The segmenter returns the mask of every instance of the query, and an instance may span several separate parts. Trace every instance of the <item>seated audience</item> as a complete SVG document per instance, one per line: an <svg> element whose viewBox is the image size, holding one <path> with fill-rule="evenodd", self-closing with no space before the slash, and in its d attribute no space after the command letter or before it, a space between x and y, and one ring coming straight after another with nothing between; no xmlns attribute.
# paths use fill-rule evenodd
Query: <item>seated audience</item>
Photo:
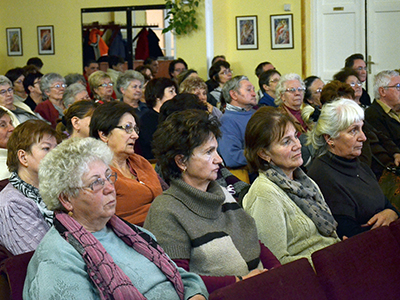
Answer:
<svg viewBox="0 0 400 300"><path fill-rule="evenodd" d="M24 102L27 97L23 84L24 78L25 80L24 69L22 68L16 68L9 70L5 75L12 83L12 85L14 89L14 101L17 101Z"/></svg>
<svg viewBox="0 0 400 300"><path fill-rule="evenodd" d="M299 75L292 73L283 75L277 85L276 90L276 95L275 104L278 105L282 112L286 112L290 116L292 117L294 123L298 129L300 134L305 132L309 129L307 125L301 116L301 108L303 104L303 100L305 89L304 84Z"/></svg>
<svg viewBox="0 0 400 300"><path fill-rule="evenodd" d="M219 146L218 150L224 161L226 166L232 168L242 167L247 165L246 159L243 153L245 145L244 139L246 126L249 120L255 111L252 107L256 105L256 94L253 86L246 76L236 76L226 83L223 89L224 97L227 102L226 110L224 114L221 118L221 128L222 136L219 140Z"/></svg>
<svg viewBox="0 0 400 300"><path fill-rule="evenodd" d="M162 193L162 189L160 180L151 164L141 156L135 153L134 147L139 135L139 129L137 125L137 119L134 108L127 104L122 102L114 102L101 105L93 113L90 124L90 136L101 140L108 145L114 154L113 159L110 166L113 171L117 173L119 179L116 185L117 201L116 214L132 224L142 226L146 217L147 213L154 198Z"/></svg>
<svg viewBox="0 0 400 300"><path fill-rule="evenodd" d="M64 116L61 122L57 125L56 129L59 134L64 138L80 137L82 138L89 137L89 132L90 130L89 125L94 111L98 104L92 101L88 100L82 100L73 103L69 108L64 111Z"/></svg>
<svg viewBox="0 0 400 300"><path fill-rule="evenodd" d="M36 57L31 57L33 58L28 59L27 64L26 62L27 66L32 65L36 67L38 72L40 72L44 64L42 60L40 58Z"/></svg>
<svg viewBox="0 0 400 300"><path fill-rule="evenodd" d="M71 299L171 299L179 300L188 299L205 300L208 295L203 283L199 277L176 266L157 243L151 233L121 220L115 214L117 200L114 185L117 180L117 174L108 167L113 155L105 144L90 138L85 139L69 139L51 152L42 162L39 173L41 194L47 206L55 212L54 225L45 236L35 252L29 264L23 292L24 299L52 299L56 298Z"/></svg>
<svg viewBox="0 0 400 300"><path fill-rule="evenodd" d="M213 64L217 62L218 61L226 61L226 57L223 55L218 55L214 56L211 62L211 64Z"/></svg>
<svg viewBox="0 0 400 300"><path fill-rule="evenodd" d="M353 54L346 58L345 63L345 68L350 68L356 71L358 79L361 83L365 82L367 78L367 68L366 64L364 60L364 56L360 53L355 53L357 54ZM367 92L363 87L362 90L362 95L360 98L360 102L363 107L367 107L371 105L371 101L370 97Z"/></svg>
<svg viewBox="0 0 400 300"><path fill-rule="evenodd" d="M152 146L153 135L157 128L160 108L167 101L173 98L178 92L178 88L176 84L173 80L166 78L155 78L150 81L147 85L145 91L145 97L146 103L149 108L149 110L144 113L140 119L140 127L139 146L141 150L141 154L147 159L153 159Z"/></svg>
<svg viewBox="0 0 400 300"><path fill-rule="evenodd" d="M108 67L107 73L110 77L112 82L115 83L117 82L119 76L121 76L125 71L125 61L122 57L113 55L109 57L109 61L108 59L109 65L109 69ZM114 91L116 95L116 99L120 99L122 96L115 84L114 87Z"/></svg>
<svg viewBox="0 0 400 300"><path fill-rule="evenodd" d="M16 126L19 124L31 119L38 119L34 112L30 109L28 105L21 101L14 101L14 92L11 81L6 77L0 74L0 107L1 107L11 113L16 119L13 125Z"/></svg>
<svg viewBox="0 0 400 300"><path fill-rule="evenodd" d="M85 79L86 83L86 88L89 95L92 99L92 94L89 83L89 79L88 79L91 74L99 70L99 65L96 60L86 60L84 63L84 70L83 75Z"/></svg>
<svg viewBox="0 0 400 300"><path fill-rule="evenodd" d="M232 79L232 72L230 68L230 64L226 61L218 61L210 67L209 71L209 75L210 81L206 82L210 96L209 102L213 105L220 109L224 107L226 102L229 100L223 98L222 92L222 88L226 82Z"/></svg>
<svg viewBox="0 0 400 300"><path fill-rule="evenodd" d="M65 108L63 100L63 96L66 87L65 80L62 76L56 73L49 73L44 75L41 79L40 87L45 101L37 105L35 112L39 113L44 119L51 123L52 128L56 128L57 123L60 121L63 116L63 112Z"/></svg>
<svg viewBox="0 0 400 300"><path fill-rule="evenodd" d="M302 113L303 121L304 119L303 113L306 108L309 110L309 115L305 121L310 120L310 122L316 122L319 116L321 107L322 105L320 100L321 96L322 90L325 84L319 77L315 76L308 76L304 81L305 88L305 92L303 100L304 104L303 103Z"/></svg>
<svg viewBox="0 0 400 300"><path fill-rule="evenodd" d="M38 190L39 186L38 171L40 161L60 142L58 135L53 128L45 122L40 120L29 120L15 128L8 141L7 146L8 150L7 163L8 168L11 173L9 180L9 184L0 192L0 244L6 248L15 255L35 250L41 240L50 227L53 223L53 214L42 200Z"/></svg>
<svg viewBox="0 0 400 300"><path fill-rule="evenodd" d="M151 68L152 72L153 79L154 78L156 78L156 76L159 70L159 64L157 60L158 59L153 57L149 57L143 61L143 65L147 65Z"/></svg>
<svg viewBox="0 0 400 300"><path fill-rule="evenodd" d="M114 91L113 90L114 83L113 82L108 74L102 71L96 71L89 76L89 84L93 97L93 99L101 104L105 103L106 102L114 101L114 98L112 96Z"/></svg>
<svg viewBox="0 0 400 300"><path fill-rule="evenodd" d="M305 257L312 263L311 254L316 251L339 241L335 230L337 225L318 187L300 168L303 163L301 152L301 146L294 123L291 117L283 113L278 108L266 107L258 110L249 121L246 129L245 142L245 155L252 171L260 173L258 177L253 183L243 200L243 209L255 219L259 238L274 254L279 261L283 264Z"/></svg>
<svg viewBox="0 0 400 300"><path fill-rule="evenodd" d="M324 105L317 123L309 134L309 141L316 150L316 158L309 169L308 175L318 184L338 224L337 230L339 237L345 236L350 237L365 231L389 224L398 218L398 213L384 195L371 169L365 164L360 162L358 158L361 154L362 148L366 138L362 130L364 111L358 104L351 100L343 99Z"/></svg>
<svg viewBox="0 0 400 300"><path fill-rule="evenodd" d="M140 73L144 76L144 81L143 88L145 88L145 87L150 80L153 79L152 69L147 65L141 65L137 67L136 66L135 71L136 71Z"/></svg>
<svg viewBox="0 0 400 300"><path fill-rule="evenodd" d="M182 82L186 80L187 78L192 77L199 77L197 71L193 69L189 69L180 73L177 78L177 83L178 87L180 86Z"/></svg>
<svg viewBox="0 0 400 300"><path fill-rule="evenodd" d="M189 77L182 82L179 88L180 88L180 93L188 93L197 95L201 102L202 101L206 106L207 104L207 109L210 114L211 115L215 117L216 117L219 121L222 116L222 112L216 107L207 102L207 86L203 80L199 77Z"/></svg>
<svg viewBox="0 0 400 300"><path fill-rule="evenodd" d="M72 83L74 84L68 86L65 90L64 94L63 95L63 100L64 106L68 109L74 102L84 100L91 100L85 86L80 83Z"/></svg>
<svg viewBox="0 0 400 300"><path fill-rule="evenodd" d="M139 118L149 109L145 103L141 102L143 91L144 77L141 73L131 70L125 71L125 73L118 77L117 83L116 85L118 90L122 95L122 101L128 104L134 108L136 114Z"/></svg>
<svg viewBox="0 0 400 300"><path fill-rule="evenodd" d="M160 126L154 136L155 153L164 177L170 185L169 189L155 199L151 206L144 227L154 233L160 244L177 265L200 275L205 283L209 292L261 273L265 268L269 269L280 265L274 255L263 245L259 243L254 220L248 215L244 211L226 189L215 182L221 159L217 152L217 138L220 134L219 125L215 118L210 119L206 112L199 110L188 110L171 114Z"/></svg>
<svg viewBox="0 0 400 300"><path fill-rule="evenodd" d="M357 104L361 104L360 99L362 95L362 84L358 79L356 71L350 68L344 68L333 76L333 79L349 85L354 89L354 94L355 92L354 99Z"/></svg>
<svg viewBox="0 0 400 300"><path fill-rule="evenodd" d="M329 103L337 99L338 98L355 99L355 90L349 84L341 82L337 80L332 80L323 87L321 94L320 101L322 105Z"/></svg>
<svg viewBox="0 0 400 300"><path fill-rule="evenodd" d="M261 93L261 97L260 97L258 102L258 106L268 106L277 107L277 106L274 102L276 98L276 87L280 79L281 75L278 71L274 69L270 69L270 70L264 72L260 74L259 79L259 85Z"/></svg>
<svg viewBox="0 0 400 300"><path fill-rule="evenodd" d="M29 106L32 111L34 111L39 103L43 102L43 98L41 88L40 90L40 85L41 79L43 76L43 74L39 72L35 72L37 73L31 73L27 74L25 78L23 83L26 94L28 95L24 102L25 104Z"/></svg>
<svg viewBox="0 0 400 300"><path fill-rule="evenodd" d="M6 163L7 159L7 143L11 134L14 130L13 121L14 116L6 110L0 107L0 180L4 180L9 178L10 174L7 167Z"/></svg>
<svg viewBox="0 0 400 300"><path fill-rule="evenodd" d="M181 58L178 58L178 59L171 61L168 68L168 71L171 79L174 80L178 85L178 78L179 74L180 74L188 69L187 63Z"/></svg>
<svg viewBox="0 0 400 300"><path fill-rule="evenodd" d="M365 113L366 119L374 128L383 133L393 141L400 148L400 119L397 112L400 107L400 77L399 72L388 70L379 73L375 76L374 85L375 100Z"/></svg>

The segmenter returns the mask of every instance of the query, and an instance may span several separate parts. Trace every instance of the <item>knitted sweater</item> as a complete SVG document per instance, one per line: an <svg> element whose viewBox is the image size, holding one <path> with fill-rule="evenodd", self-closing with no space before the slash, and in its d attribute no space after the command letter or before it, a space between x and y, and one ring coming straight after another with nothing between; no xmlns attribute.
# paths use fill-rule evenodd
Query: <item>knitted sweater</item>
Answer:
<svg viewBox="0 0 400 300"><path fill-rule="evenodd" d="M212 276L237 275L247 275L250 270L262 267L260 263L260 248L254 220L242 210L229 193L215 182L211 182L207 192L200 191L181 180L171 180L171 187L160 196L156 198L151 207L145 222L145 227L155 234L160 244L172 259L190 259L190 269L195 273ZM270 266L263 266L270 269Z"/></svg>
<svg viewBox="0 0 400 300"><path fill-rule="evenodd" d="M31 251L34 251L46 233L49 229L49 226L46 222L36 203L31 199L26 197L10 183L0 192L0 244L4 246L12 253L16 255Z"/></svg>
<svg viewBox="0 0 400 300"><path fill-rule="evenodd" d="M156 172L149 162L139 155L133 154L127 159L132 169L136 172L137 180L135 179L125 177L119 170L111 166L111 169L117 173L118 180L116 181L115 186L117 197L117 201L116 214L127 221L140 226L143 225L145 219L151 204L155 197L162 193L161 185Z"/></svg>
<svg viewBox="0 0 400 300"><path fill-rule="evenodd" d="M243 200L243 204L244 210L252 216L255 220L260 240L270 249L282 264L306 257L312 264L311 258L311 254L316 251L339 241L337 237L326 237L320 234L315 224L289 197L281 188L274 183L261 171L259 176L254 182Z"/></svg>
<svg viewBox="0 0 400 300"><path fill-rule="evenodd" d="M241 167L247 165L246 159L244 155L245 137L245 131L248 121L254 113L256 111L252 109L245 112L241 112L226 110L224 114L221 118L221 128L222 136L219 141L218 151L222 157L227 167L235 168L236 167Z"/></svg>

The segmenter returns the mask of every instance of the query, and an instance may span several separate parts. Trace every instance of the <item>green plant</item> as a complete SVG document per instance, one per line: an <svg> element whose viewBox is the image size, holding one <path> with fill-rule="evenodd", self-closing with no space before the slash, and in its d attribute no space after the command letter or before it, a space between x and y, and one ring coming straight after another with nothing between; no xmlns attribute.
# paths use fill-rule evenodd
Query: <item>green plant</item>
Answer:
<svg viewBox="0 0 400 300"><path fill-rule="evenodd" d="M166 8L169 10L165 19L169 21L169 26L165 28L162 32L165 33L169 31L173 30L175 34L179 35L186 34L191 31L198 28L196 20L196 10L199 5L200 0L166 0Z"/></svg>

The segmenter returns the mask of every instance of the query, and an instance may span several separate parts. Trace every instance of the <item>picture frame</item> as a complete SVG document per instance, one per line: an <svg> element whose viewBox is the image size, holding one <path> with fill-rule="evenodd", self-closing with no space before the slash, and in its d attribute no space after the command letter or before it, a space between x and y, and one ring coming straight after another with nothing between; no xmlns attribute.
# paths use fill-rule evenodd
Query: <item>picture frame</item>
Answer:
<svg viewBox="0 0 400 300"><path fill-rule="evenodd" d="M22 30L19 26L15 28L6 28L7 48L7 55L10 56L21 56L23 55L22 42Z"/></svg>
<svg viewBox="0 0 400 300"><path fill-rule="evenodd" d="M293 24L293 14L284 14L282 15L270 15L271 25L271 47L273 50L280 49L294 49Z"/></svg>
<svg viewBox="0 0 400 300"><path fill-rule="evenodd" d="M236 16L236 23L237 45L237 50L253 50L258 49L258 31L257 16Z"/></svg>
<svg viewBox="0 0 400 300"><path fill-rule="evenodd" d="M37 26L38 42L38 49L39 55L53 55L55 54L54 41L54 27L50 25L51 26Z"/></svg>

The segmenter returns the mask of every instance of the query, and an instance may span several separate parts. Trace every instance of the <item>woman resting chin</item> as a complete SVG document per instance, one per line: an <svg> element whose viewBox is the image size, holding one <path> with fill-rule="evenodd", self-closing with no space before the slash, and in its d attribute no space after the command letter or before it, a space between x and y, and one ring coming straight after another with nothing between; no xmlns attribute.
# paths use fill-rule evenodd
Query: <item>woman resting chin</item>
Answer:
<svg viewBox="0 0 400 300"><path fill-rule="evenodd" d="M128 223L115 216L116 196L114 184L118 177L108 166L113 156L111 151L103 142L90 138L72 138L62 143L41 162L39 173L41 194L49 208L55 211L54 225L45 236L35 252L29 264L23 292L24 299L175 299L205 299L207 292L203 283L198 276L176 267L155 240L151 233Z"/></svg>
<svg viewBox="0 0 400 300"><path fill-rule="evenodd" d="M238 204L226 189L222 188L216 181L219 164L223 161L217 152L218 143L216 138L220 136L219 125L214 118L210 120L207 111L199 110L187 110L171 114L158 128L154 136L154 150L164 177L170 184L170 188L155 199L149 210L144 226L155 234L159 242L173 260L179 265L202 276L209 292L258 274L264 271L281 265L277 259L264 245L260 245L254 221Z"/></svg>
<svg viewBox="0 0 400 300"><path fill-rule="evenodd" d="M315 149L318 156L312 164L309 170L309 176L317 182L338 224L338 233L340 237L345 236L350 237L365 231L390 224L398 218L399 214L384 195L371 169L365 164L360 162L358 158L361 154L362 146L366 139L362 129L364 117L364 111L354 100L342 99L323 106L320 117L316 125L310 133L309 140Z"/></svg>

